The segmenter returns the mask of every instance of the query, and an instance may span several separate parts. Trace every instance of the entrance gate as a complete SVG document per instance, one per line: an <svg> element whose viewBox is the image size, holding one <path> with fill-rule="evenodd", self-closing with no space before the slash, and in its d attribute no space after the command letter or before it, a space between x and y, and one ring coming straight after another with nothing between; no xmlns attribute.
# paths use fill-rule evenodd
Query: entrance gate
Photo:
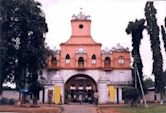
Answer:
<svg viewBox="0 0 166 113"><path fill-rule="evenodd" d="M97 89L97 85L95 81L90 76L86 75L79 74L77 75L72 76L66 83L65 86L65 101L66 103L71 102L79 102L79 98L80 94L82 98L82 102L88 103L92 103L93 101L93 96L95 91L96 93Z"/></svg>

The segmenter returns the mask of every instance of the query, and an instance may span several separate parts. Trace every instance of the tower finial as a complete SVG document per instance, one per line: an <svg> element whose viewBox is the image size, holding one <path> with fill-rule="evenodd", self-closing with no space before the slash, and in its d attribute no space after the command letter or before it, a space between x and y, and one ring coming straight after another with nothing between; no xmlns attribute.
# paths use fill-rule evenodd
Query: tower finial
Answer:
<svg viewBox="0 0 166 113"><path fill-rule="evenodd" d="M82 10L83 8L81 6L80 10L80 14L82 14Z"/></svg>

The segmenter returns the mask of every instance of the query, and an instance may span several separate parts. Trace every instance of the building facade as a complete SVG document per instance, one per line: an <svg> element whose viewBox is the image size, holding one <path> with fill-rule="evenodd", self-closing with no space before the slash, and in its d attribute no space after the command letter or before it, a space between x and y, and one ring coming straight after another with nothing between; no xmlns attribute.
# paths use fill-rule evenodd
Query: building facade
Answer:
<svg viewBox="0 0 166 113"><path fill-rule="evenodd" d="M79 95L82 95L82 101L87 102L94 97L95 91L98 96L99 103L123 103L123 93L122 89L126 86L131 84L132 76L131 78L130 57L130 53L128 49L123 47L119 44L111 49L107 49L101 50L102 44L96 42L91 35L91 23L90 16L85 15L81 12L77 15L73 15L71 21L71 27L72 29L70 38L65 42L60 44L60 50L55 50L53 54L48 59L48 65L46 71L45 69L43 76L47 79L47 83L43 92L40 92L43 96L40 96L40 100L44 102L48 102L50 100L56 104L60 103L77 102Z"/></svg>

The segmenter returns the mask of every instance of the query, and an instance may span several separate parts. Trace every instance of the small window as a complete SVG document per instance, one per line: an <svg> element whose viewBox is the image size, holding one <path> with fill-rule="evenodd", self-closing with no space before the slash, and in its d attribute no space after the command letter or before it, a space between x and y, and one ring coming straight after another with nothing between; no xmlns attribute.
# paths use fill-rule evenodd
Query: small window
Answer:
<svg viewBox="0 0 166 113"><path fill-rule="evenodd" d="M79 28L82 29L83 27L82 23L81 25L80 23Z"/></svg>
<svg viewBox="0 0 166 113"><path fill-rule="evenodd" d="M104 61L104 66L106 67L110 67L111 63L111 61L109 57L106 57Z"/></svg>
<svg viewBox="0 0 166 113"><path fill-rule="evenodd" d="M96 64L96 57L93 53L92 58L92 64Z"/></svg>
<svg viewBox="0 0 166 113"><path fill-rule="evenodd" d="M105 64L110 64L111 62L110 58L108 57L106 57L104 61Z"/></svg>
<svg viewBox="0 0 166 113"><path fill-rule="evenodd" d="M57 64L57 60L56 57L52 56L51 63L53 64Z"/></svg>
<svg viewBox="0 0 166 113"><path fill-rule="evenodd" d="M78 65L79 67L83 67L84 65L84 58L82 57L81 56L78 60Z"/></svg>
<svg viewBox="0 0 166 113"><path fill-rule="evenodd" d="M69 64L70 62L70 57L68 53L66 56L66 64Z"/></svg>
<svg viewBox="0 0 166 113"><path fill-rule="evenodd" d="M78 61L78 63L83 64L84 62L84 61L83 57L80 57Z"/></svg>
<svg viewBox="0 0 166 113"><path fill-rule="evenodd" d="M119 58L119 62L118 60L119 64L124 64L125 62L124 58L125 57L121 56Z"/></svg>

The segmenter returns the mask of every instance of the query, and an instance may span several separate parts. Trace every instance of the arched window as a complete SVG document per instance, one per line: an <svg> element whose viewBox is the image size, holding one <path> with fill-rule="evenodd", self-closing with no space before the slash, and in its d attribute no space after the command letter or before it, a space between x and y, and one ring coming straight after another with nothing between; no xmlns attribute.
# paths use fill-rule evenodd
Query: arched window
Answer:
<svg viewBox="0 0 166 113"><path fill-rule="evenodd" d="M66 56L66 64L69 64L70 62L70 57L68 53Z"/></svg>
<svg viewBox="0 0 166 113"><path fill-rule="evenodd" d="M110 67L111 63L111 61L109 57L106 57L104 61L104 66L106 67Z"/></svg>
<svg viewBox="0 0 166 113"><path fill-rule="evenodd" d="M84 65L84 58L83 57L79 57L78 61L78 65L79 67L83 67Z"/></svg>
<svg viewBox="0 0 166 113"><path fill-rule="evenodd" d="M123 56L120 56L118 62L120 64L124 64L125 62L125 60Z"/></svg>
<svg viewBox="0 0 166 113"><path fill-rule="evenodd" d="M51 63L51 64L55 64L56 65L57 64L57 60L56 57L52 56Z"/></svg>
<svg viewBox="0 0 166 113"><path fill-rule="evenodd" d="M92 64L96 64L96 55L94 53L92 56Z"/></svg>

